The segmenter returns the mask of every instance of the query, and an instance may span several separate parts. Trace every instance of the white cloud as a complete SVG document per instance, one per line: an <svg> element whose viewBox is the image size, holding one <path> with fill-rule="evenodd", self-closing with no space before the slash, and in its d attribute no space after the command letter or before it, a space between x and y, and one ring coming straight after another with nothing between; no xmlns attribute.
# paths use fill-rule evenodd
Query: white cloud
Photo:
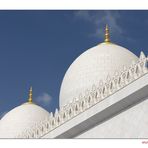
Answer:
<svg viewBox="0 0 148 148"><path fill-rule="evenodd" d="M76 19L77 18L82 18L83 20L90 21L92 20L92 15L91 17L89 11L84 11L86 10L82 11L76 11L74 14Z"/></svg>
<svg viewBox="0 0 148 148"><path fill-rule="evenodd" d="M103 35L104 37L104 27L107 23L108 24L112 34L116 34L121 35L123 33L123 29L120 26L118 22L118 19L121 17L118 11L88 11L84 10L86 11L80 10L82 11L76 11L74 14L74 18L77 19L75 20L80 19L84 21L87 21L93 25L94 25L95 29L95 31L90 34L97 37L101 37L101 39Z"/></svg>
<svg viewBox="0 0 148 148"><path fill-rule="evenodd" d="M44 93L42 94L36 98L36 101L40 104L45 105L43 106L48 106L51 102L52 98L48 93Z"/></svg>

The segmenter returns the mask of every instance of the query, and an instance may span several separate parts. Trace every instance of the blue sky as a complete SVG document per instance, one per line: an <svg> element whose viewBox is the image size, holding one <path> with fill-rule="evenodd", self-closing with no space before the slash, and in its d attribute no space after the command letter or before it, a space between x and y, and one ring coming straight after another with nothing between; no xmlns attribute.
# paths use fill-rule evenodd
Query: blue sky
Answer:
<svg viewBox="0 0 148 148"><path fill-rule="evenodd" d="M70 65L81 53L103 41L105 24L108 24L110 29L112 42L116 43L127 48L134 53L139 56L140 51L144 51L145 54L148 55L148 11L93 11L79 11L81 10L73 11L72 10L62 11L53 10L47 11L43 10L37 11L2 11L1 9L0 14L0 86L0 116L1 116L13 108L27 101L29 87L33 85L33 98L35 102L49 111L54 111L58 105L60 86L65 73Z"/></svg>

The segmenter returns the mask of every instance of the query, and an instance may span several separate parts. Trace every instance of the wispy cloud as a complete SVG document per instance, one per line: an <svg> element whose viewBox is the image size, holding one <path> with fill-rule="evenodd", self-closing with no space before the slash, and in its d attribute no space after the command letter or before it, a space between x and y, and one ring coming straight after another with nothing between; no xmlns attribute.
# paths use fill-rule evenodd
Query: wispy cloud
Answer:
<svg viewBox="0 0 148 148"><path fill-rule="evenodd" d="M38 103L44 105L42 106L46 106L50 105L52 98L48 93L44 93L42 94L36 98L36 100Z"/></svg>
<svg viewBox="0 0 148 148"><path fill-rule="evenodd" d="M101 37L104 36L104 28L105 24L108 24L111 29L111 33L114 34L118 34L118 35L123 33L123 29L120 26L118 22L118 20L119 20L121 16L119 12L117 11L85 11L81 10L83 11L75 11L74 16L74 17L77 21L77 19L82 19L80 20L86 21L92 24L93 26L94 24L95 31L90 34L97 37Z"/></svg>

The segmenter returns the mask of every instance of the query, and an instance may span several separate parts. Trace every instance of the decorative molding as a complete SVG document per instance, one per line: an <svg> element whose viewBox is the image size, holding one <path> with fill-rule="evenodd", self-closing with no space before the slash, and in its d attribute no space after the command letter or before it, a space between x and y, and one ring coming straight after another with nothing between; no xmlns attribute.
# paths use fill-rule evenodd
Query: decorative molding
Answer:
<svg viewBox="0 0 148 148"><path fill-rule="evenodd" d="M105 83L101 79L98 85L93 84L91 89L90 90L86 90L84 93L79 95L79 97L73 99L73 102L70 103L60 109L61 110L56 109L54 115L51 111L49 118L35 125L31 128L28 129L16 137L17 138L39 138L53 130L67 121L72 119L72 118L88 109L94 105L105 99L114 93L131 83L137 79L148 73L148 57L145 56L143 52L141 52L140 55L139 59L136 63L132 62L131 66L128 68L124 66L123 65L123 69L119 72L117 70L112 78L108 75Z"/></svg>

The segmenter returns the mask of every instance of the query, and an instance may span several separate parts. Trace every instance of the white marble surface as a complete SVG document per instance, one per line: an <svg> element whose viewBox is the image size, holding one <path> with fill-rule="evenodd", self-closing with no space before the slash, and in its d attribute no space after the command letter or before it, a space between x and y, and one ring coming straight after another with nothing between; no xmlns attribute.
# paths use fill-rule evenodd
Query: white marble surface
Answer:
<svg viewBox="0 0 148 148"><path fill-rule="evenodd" d="M39 124L43 119L43 121L47 118L49 118L49 113L44 109L39 106L34 104L30 104L26 103L27 104L23 104L15 108L10 111L1 119L0 128L0 138L14 138L29 128L30 128L36 124Z"/></svg>
<svg viewBox="0 0 148 148"><path fill-rule="evenodd" d="M105 80L106 79L108 74L112 77L116 70L121 71L122 68L123 70L123 65L127 66L128 68L132 63L132 61L137 61L138 59L136 55L135 55L125 48L117 45L115 44L109 44L103 43L89 49L79 56L71 65L67 71L65 75L61 86L60 95L60 107L61 107L73 100L73 98L78 97L80 93L82 93L86 91L86 89L91 89L93 84L99 84L100 79L101 80Z"/></svg>
<svg viewBox="0 0 148 148"><path fill-rule="evenodd" d="M148 124L148 118L147 114L148 108L148 101L144 99L148 98L148 74L147 74L136 80L127 86L95 105L90 108L84 112L78 115L72 119L66 122L52 131L41 137L44 138L145 138L148 134L148 130L146 130L146 128ZM142 102L138 104L134 104L138 102L140 101ZM125 112L120 113L122 109ZM132 106L131 109L127 107ZM96 126L97 124L97 127L93 127Z"/></svg>
<svg viewBox="0 0 148 148"><path fill-rule="evenodd" d="M148 138L148 97L146 100L140 103L125 111L121 113L107 121L91 129L76 137L77 138Z"/></svg>

